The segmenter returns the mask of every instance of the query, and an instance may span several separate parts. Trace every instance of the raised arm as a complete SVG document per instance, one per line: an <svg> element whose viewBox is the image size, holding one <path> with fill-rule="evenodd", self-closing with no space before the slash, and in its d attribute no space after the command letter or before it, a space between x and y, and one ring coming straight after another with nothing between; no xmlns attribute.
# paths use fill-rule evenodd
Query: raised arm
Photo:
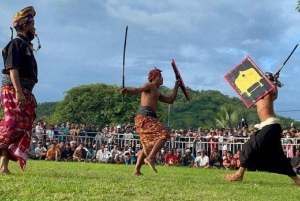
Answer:
<svg viewBox="0 0 300 201"><path fill-rule="evenodd" d="M149 82L148 82L144 84L138 88L129 89L125 88L123 88L119 91L123 94L136 95L145 91L149 91L152 84Z"/></svg>
<svg viewBox="0 0 300 201"><path fill-rule="evenodd" d="M177 94L179 86L180 81L178 79L175 83L175 86L174 86L172 94L168 97L162 94L160 94L159 99L162 102L166 103L173 104L177 96Z"/></svg>

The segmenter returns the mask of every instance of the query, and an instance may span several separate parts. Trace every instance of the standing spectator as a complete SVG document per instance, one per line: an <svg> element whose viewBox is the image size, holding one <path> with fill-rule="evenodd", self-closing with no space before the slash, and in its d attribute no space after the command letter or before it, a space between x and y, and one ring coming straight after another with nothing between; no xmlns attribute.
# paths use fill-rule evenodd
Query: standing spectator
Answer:
<svg viewBox="0 0 300 201"><path fill-rule="evenodd" d="M44 160L46 156L46 153L47 151L45 147L43 147L41 142L40 141L37 145L37 148L35 150L35 155L36 159L40 160Z"/></svg>
<svg viewBox="0 0 300 201"><path fill-rule="evenodd" d="M43 133L44 130L42 126L42 121L40 121L42 120L38 121L36 126L35 129L35 134L38 139L42 139L44 137L42 136L44 132Z"/></svg>
<svg viewBox="0 0 300 201"><path fill-rule="evenodd" d="M46 132L45 130L46 134L46 136L49 140L53 140L54 138L54 125L52 124L48 124L46 128Z"/></svg>
<svg viewBox="0 0 300 201"><path fill-rule="evenodd" d="M291 160L292 157L293 159L294 153L294 146L292 145L292 141L290 138L287 142L287 145L285 145L285 152L288 159Z"/></svg>
<svg viewBox="0 0 300 201"><path fill-rule="evenodd" d="M96 143L97 142L97 140L100 145L104 143L103 137L103 133L101 131L99 127L97 127L96 132L97 132L95 138ZM95 150L97 151L100 149Z"/></svg>
<svg viewBox="0 0 300 201"><path fill-rule="evenodd" d="M93 149L97 152L100 148L101 145L99 141L97 140L96 139L94 146L93 144Z"/></svg>
<svg viewBox="0 0 300 201"><path fill-rule="evenodd" d="M133 133L131 131L131 126L129 125L128 124L125 128L125 133L123 134L125 142L125 146L127 146L132 145Z"/></svg>
<svg viewBox="0 0 300 201"><path fill-rule="evenodd" d="M244 128L248 128L248 124L245 118L243 117L240 122L239 127L240 129Z"/></svg>
<svg viewBox="0 0 300 201"><path fill-rule="evenodd" d="M52 143L50 149L47 151L45 160L50 161L58 161L60 154L60 152L58 148L56 148L56 144L54 143Z"/></svg>
<svg viewBox="0 0 300 201"><path fill-rule="evenodd" d="M28 154L29 158L33 159L37 158L35 156L35 150L37 147L37 145L38 141L36 136L33 136L30 143L29 148L29 150Z"/></svg>
<svg viewBox="0 0 300 201"><path fill-rule="evenodd" d="M211 132L211 135L209 139L208 137L208 147L209 145L208 149L208 153L210 154L212 150L217 149L218 151L218 136L216 136L216 132L214 131L215 132Z"/></svg>
<svg viewBox="0 0 300 201"><path fill-rule="evenodd" d="M60 136L59 137L59 141L63 141L65 139L65 135L66 137L69 133L69 127L67 127L66 122L63 122L61 125L60 129L59 127L59 132Z"/></svg>
<svg viewBox="0 0 300 201"><path fill-rule="evenodd" d="M195 158L194 167L199 168L209 168L209 158L206 154L205 150L200 150L196 153L198 153L198 156Z"/></svg>

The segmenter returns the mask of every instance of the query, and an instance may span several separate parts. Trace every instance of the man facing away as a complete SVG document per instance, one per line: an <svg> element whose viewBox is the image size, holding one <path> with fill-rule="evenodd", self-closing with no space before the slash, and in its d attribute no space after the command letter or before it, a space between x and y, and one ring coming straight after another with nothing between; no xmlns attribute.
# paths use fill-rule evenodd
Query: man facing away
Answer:
<svg viewBox="0 0 300 201"><path fill-rule="evenodd" d="M179 86L179 81L176 81L172 94L169 97L160 93L159 88L163 83L163 78L161 74L161 70L155 68L149 72L148 77L148 82L144 83L141 87L132 89L122 88L120 93L125 94L136 95L141 93L141 98L140 105L136 113L135 122L136 129L140 137L140 142L143 147L143 151L138 156L137 162L133 174L136 175L142 175L140 170L143 163L144 162L150 166L153 171L157 172L154 161L157 153L164 145L166 141L170 139L170 135L168 131L156 118L157 118L156 114L158 101L171 104L175 101L177 94Z"/></svg>
<svg viewBox="0 0 300 201"><path fill-rule="evenodd" d="M33 7L29 6L16 13L13 17L13 26L17 32L17 37L11 40L8 44L2 51L2 53L4 64L1 92L2 105L4 108L4 113L0 128L0 174L10 174L8 167L9 160L18 161L22 170L24 171L26 166L26 161L28 157L28 150L30 143L32 131L32 126L36 116L35 111L37 104L34 96L32 93L33 88L38 81L37 76L37 64L33 52L33 45L31 42L35 36L35 26L34 17L36 13Z"/></svg>
<svg viewBox="0 0 300 201"><path fill-rule="evenodd" d="M275 89L270 92L260 100L257 103L257 110L258 116L261 122L258 131L252 135L250 139L244 144L242 152L240 156L240 167L236 173L224 175L224 179L228 181L242 181L245 172L247 168L257 170L266 171L286 175L290 177L294 181L295 185L300 186L300 181L292 167L284 152L281 144L282 130L279 120L275 117L274 106L274 102L277 98L278 94L277 86ZM267 77L274 82L274 77L276 80L279 76L278 74L274 76L269 73L266 73Z"/></svg>

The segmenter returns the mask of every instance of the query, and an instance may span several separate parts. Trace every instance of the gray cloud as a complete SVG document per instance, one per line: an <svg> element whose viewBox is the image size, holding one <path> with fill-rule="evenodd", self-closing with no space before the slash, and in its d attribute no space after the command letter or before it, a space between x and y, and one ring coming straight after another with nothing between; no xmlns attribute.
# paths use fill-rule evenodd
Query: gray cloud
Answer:
<svg viewBox="0 0 300 201"><path fill-rule="evenodd" d="M258 3L248 0L244 1L224 0L207 1L201 0L171 0L159 1L115 0L68 1L50 0L44 0L30 3L37 9L36 26L43 47L36 55L39 67L39 82L34 90L39 102L62 100L64 91L79 85L99 82L104 83L122 85L122 60L125 25L129 26L126 54L125 86L139 86L146 81L148 72L155 66L163 70L164 85L168 87L174 87L175 77L170 63L171 59L175 59L187 86L195 90L209 89L219 90L224 94L231 96L237 96L234 91L226 82L224 75L249 55L263 71L276 71L282 64L292 49L299 40L300 27L298 26L300 15L295 9L297 0L282 1L262 0ZM297 88L299 84L298 74L299 50L297 50L281 73L281 80L285 85L280 91L280 95L276 103L277 110L287 110L299 107ZM13 1L0 1L0 9L1 15L0 22L0 44L3 48L9 40L9 27L14 13L28 5L23 0ZM300 119L300 111L281 114Z"/></svg>

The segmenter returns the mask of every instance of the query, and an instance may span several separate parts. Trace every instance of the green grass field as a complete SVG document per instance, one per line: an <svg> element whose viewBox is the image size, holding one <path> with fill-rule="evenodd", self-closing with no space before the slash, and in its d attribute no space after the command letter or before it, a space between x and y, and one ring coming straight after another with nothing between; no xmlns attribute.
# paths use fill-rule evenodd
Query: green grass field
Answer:
<svg viewBox="0 0 300 201"><path fill-rule="evenodd" d="M0 175L0 201L20 200L24 201L31 200L50 200L54 201L63 200L96 200L119 201L135 200L144 201L167 200L238 200L236 201L250 200L254 201L261 200L265 201L280 200L290 201L295 200L300 200L300 188L292 185L292 180L286 176L259 172L246 172L245 177L243 182L233 183L227 182L222 178L223 174L231 172L226 170L205 169L201 169L178 167L167 167L157 166L158 174L152 172L148 166L144 165L142 169L144 176L132 176L134 165L118 165L89 163L63 162L28 161L26 171L22 172L19 168L18 163L10 162L10 168L14 175Z"/></svg>

